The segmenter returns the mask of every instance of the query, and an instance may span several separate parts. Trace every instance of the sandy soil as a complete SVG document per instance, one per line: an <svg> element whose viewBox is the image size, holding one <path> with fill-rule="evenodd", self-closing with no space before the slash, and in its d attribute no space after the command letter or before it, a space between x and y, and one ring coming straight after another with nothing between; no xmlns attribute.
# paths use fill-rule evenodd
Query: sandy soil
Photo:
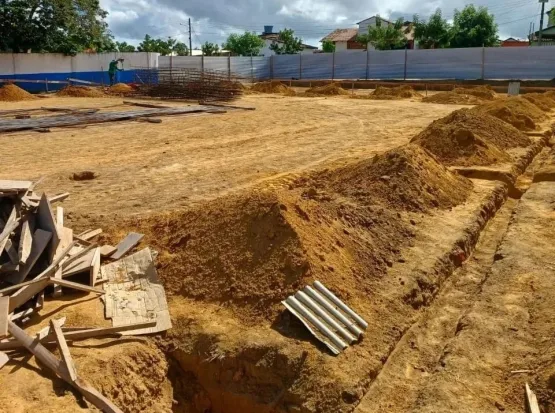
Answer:
<svg viewBox="0 0 555 413"><path fill-rule="evenodd" d="M51 134L24 133L0 136L0 144L10 156L4 158L0 179L46 177L43 188L51 193L68 191L73 195L66 203L67 209L76 214L102 214L118 211L127 214L172 208L211 198L259 183L272 181L271 185L286 185L293 174L345 158L362 158L403 144L434 120L446 115L461 106L423 104L407 101L370 101L345 98L294 98L266 95L250 95L241 99L237 104L256 107L256 111L235 111L220 115L165 117L162 124L149 124L133 122L88 127L84 129L53 129ZM101 107L122 103L121 99L50 98L37 101L0 105L0 110L49 106ZM93 181L75 182L68 179L71 173L90 169L100 176Z"/></svg>

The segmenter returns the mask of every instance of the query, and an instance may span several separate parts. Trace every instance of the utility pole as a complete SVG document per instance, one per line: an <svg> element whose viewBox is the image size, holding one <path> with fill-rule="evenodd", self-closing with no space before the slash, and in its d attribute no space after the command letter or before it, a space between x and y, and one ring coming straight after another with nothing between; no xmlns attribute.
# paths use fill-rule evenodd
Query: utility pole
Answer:
<svg viewBox="0 0 555 413"><path fill-rule="evenodd" d="M192 56L192 31L191 22L191 18L188 19L189 33L189 44L190 56Z"/></svg>
<svg viewBox="0 0 555 413"><path fill-rule="evenodd" d="M541 13L540 20L539 39L539 46L542 46L542 35L544 18L545 10L545 3L546 3L550 0L539 0L541 4Z"/></svg>

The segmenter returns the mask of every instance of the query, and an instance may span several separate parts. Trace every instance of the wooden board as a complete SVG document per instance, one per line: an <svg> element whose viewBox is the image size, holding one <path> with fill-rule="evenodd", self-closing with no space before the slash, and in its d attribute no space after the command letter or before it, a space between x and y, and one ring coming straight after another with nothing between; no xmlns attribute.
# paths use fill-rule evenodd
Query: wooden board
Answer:
<svg viewBox="0 0 555 413"><path fill-rule="evenodd" d="M16 265L19 264L19 255L17 249L15 248L11 239L7 239L5 246L5 251L7 252L11 262Z"/></svg>
<svg viewBox="0 0 555 413"><path fill-rule="evenodd" d="M66 192L49 198L49 200L51 204L53 203L62 201L69 197L70 193Z"/></svg>
<svg viewBox="0 0 555 413"><path fill-rule="evenodd" d="M61 229L64 225L64 212L63 208L64 207L58 206L56 210L56 223Z"/></svg>
<svg viewBox="0 0 555 413"><path fill-rule="evenodd" d="M33 236L33 240L30 254L25 265L20 266L19 273L7 276L3 279L13 284L18 284L24 281L28 275L39 258L47 247L52 237L52 233L45 231L41 229L37 229Z"/></svg>
<svg viewBox="0 0 555 413"><path fill-rule="evenodd" d="M97 281L97 279L101 280L102 277L100 271L101 263L101 259L100 248L96 248L94 251L94 254L92 259L92 263L90 277L90 286L94 287Z"/></svg>
<svg viewBox="0 0 555 413"><path fill-rule="evenodd" d="M109 245L103 245L100 249L100 253L102 257L108 257L112 255L116 251L116 247Z"/></svg>
<svg viewBox="0 0 555 413"><path fill-rule="evenodd" d="M0 338L8 336L8 327L9 313L10 301L10 297L0 297Z"/></svg>
<svg viewBox="0 0 555 413"><path fill-rule="evenodd" d="M58 344L58 348L61 355L62 361L64 364L70 377L71 381L75 381L77 378L77 372L72 358L61 328L61 324L58 320L50 319L50 326Z"/></svg>
<svg viewBox="0 0 555 413"><path fill-rule="evenodd" d="M62 235L58 249L57 255L62 253L72 244L73 240L73 230L69 228L63 227L61 229L61 235ZM54 288L53 297L57 298L62 295L62 290L60 286L54 284ZM63 269L61 265L55 271L54 278L62 279L63 275Z"/></svg>
<svg viewBox="0 0 555 413"><path fill-rule="evenodd" d="M3 352L0 352L0 369L4 367L7 363L9 360L9 358L7 354Z"/></svg>
<svg viewBox="0 0 555 413"><path fill-rule="evenodd" d="M525 386L526 396L528 407L528 412L531 413L541 413L535 393L531 390L528 383L526 383Z"/></svg>
<svg viewBox="0 0 555 413"><path fill-rule="evenodd" d="M93 268L93 260L96 253L96 247L68 264L64 263L62 277L66 278L73 275L85 272L90 272Z"/></svg>
<svg viewBox="0 0 555 413"><path fill-rule="evenodd" d="M51 205L47 198L46 194L42 195L37 211L37 227L43 230L48 231L52 233L52 237L50 245L49 254L49 262L51 262L56 253L60 240L61 236L59 232L59 229L55 221Z"/></svg>
<svg viewBox="0 0 555 413"><path fill-rule="evenodd" d="M1 233L0 234L0 256L5 248L11 234L16 229L18 225L17 212L17 208L14 206L11 211L11 212Z"/></svg>
<svg viewBox="0 0 555 413"><path fill-rule="evenodd" d="M31 252L31 248L33 240L32 233L34 231L35 221L35 215L30 215L23 222L21 232L19 247L19 260L20 264L25 264Z"/></svg>
<svg viewBox="0 0 555 413"><path fill-rule="evenodd" d="M98 228L100 229L90 230L89 230L75 236L81 240L87 241L98 235L102 233L102 229Z"/></svg>
<svg viewBox="0 0 555 413"><path fill-rule="evenodd" d="M102 271L108 280L104 287L106 294L102 298L105 303L105 312L106 318L112 318L114 327L156 320L157 323L155 327L129 331L124 333L132 335L155 333L171 329L171 322L165 292L157 273L150 249L146 248L121 260L103 266Z"/></svg>
<svg viewBox="0 0 555 413"><path fill-rule="evenodd" d="M31 181L26 181L4 180L0 180L0 192L25 192L31 187L32 183Z"/></svg>
<svg viewBox="0 0 555 413"><path fill-rule="evenodd" d="M50 277L50 283L55 283L61 286L77 290L86 292L90 292L101 295L105 295L105 291L102 289L92 287L78 283L69 281L62 279L55 279L54 277Z"/></svg>
<svg viewBox="0 0 555 413"><path fill-rule="evenodd" d="M129 251L139 243L144 236L144 234L142 234L131 232L116 246L116 251L110 258L116 260L121 258Z"/></svg>

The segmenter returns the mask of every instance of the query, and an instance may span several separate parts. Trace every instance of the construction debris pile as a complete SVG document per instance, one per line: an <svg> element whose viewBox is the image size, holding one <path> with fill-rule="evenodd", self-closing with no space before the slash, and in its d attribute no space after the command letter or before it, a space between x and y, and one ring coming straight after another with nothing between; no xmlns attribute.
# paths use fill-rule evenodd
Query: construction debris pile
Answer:
<svg viewBox="0 0 555 413"><path fill-rule="evenodd" d="M127 94L136 96L162 98L165 99L189 99L205 101L230 101L236 99L242 95L244 90L239 78L220 71L177 68L149 68L135 70L135 83L139 85L134 93Z"/></svg>
<svg viewBox="0 0 555 413"><path fill-rule="evenodd" d="M0 88L0 101L14 102L19 101L32 100L36 99L36 97L16 85L12 84L7 84Z"/></svg>
<svg viewBox="0 0 555 413"><path fill-rule="evenodd" d="M82 394L85 399L104 412L118 412L122 411L89 384L80 378L71 357L67 342L99 337L143 334L164 331L171 328L165 293L155 270L153 253L147 248L132 255L126 256L142 239L142 234L131 233L116 246L98 245L92 240L101 233L101 229L89 230L76 235L73 230L64 225L64 209L57 205L55 214L52 205L69 197L68 193L50 197L46 194L39 195L35 190L36 183L28 181L0 181L0 368L21 351L28 350L44 365ZM77 291L101 295L105 304L106 318L112 318L113 328L81 328L63 329L64 320L50 319L50 325L35 336L31 336L20 327L35 317L43 305L45 294L57 298L70 291ZM54 344L58 346L61 360L46 348ZM66 296L63 302L71 304Z"/></svg>

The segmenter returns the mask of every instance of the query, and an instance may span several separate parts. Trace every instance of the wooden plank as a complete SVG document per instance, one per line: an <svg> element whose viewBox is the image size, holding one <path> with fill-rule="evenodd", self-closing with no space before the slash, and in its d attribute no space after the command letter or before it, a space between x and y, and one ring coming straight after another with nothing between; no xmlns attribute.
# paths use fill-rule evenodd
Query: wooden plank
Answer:
<svg viewBox="0 0 555 413"><path fill-rule="evenodd" d="M46 278L41 280L38 282L30 284L22 288L15 293L10 297L10 313L12 312L25 303L44 290L50 283L50 279Z"/></svg>
<svg viewBox="0 0 555 413"><path fill-rule="evenodd" d="M102 229L98 228L100 229L90 230L86 231L77 235L76 238L77 238L81 240L87 241L100 234L103 232Z"/></svg>
<svg viewBox="0 0 555 413"><path fill-rule="evenodd" d="M51 205L47 198L46 194L42 195L37 211L37 227L44 230L52 233L52 238L50 243L49 258L49 262L51 262L55 255L59 244L61 236L59 232L59 229L55 221Z"/></svg>
<svg viewBox="0 0 555 413"><path fill-rule="evenodd" d="M32 233L34 231L35 221L35 216L29 214L23 222L20 238L19 249L19 264L25 264L30 254L33 240Z"/></svg>
<svg viewBox="0 0 555 413"><path fill-rule="evenodd" d="M5 251L7 252L11 262L14 264L18 265L19 263L19 255L17 249L15 248L13 243L11 239L7 239L5 246Z"/></svg>
<svg viewBox="0 0 555 413"><path fill-rule="evenodd" d="M109 245L103 245L100 249L100 253L102 257L108 257L113 254L116 250L116 247Z"/></svg>
<svg viewBox="0 0 555 413"><path fill-rule="evenodd" d="M93 260L95 257L96 249L88 251L85 255L82 255L77 259L73 261L66 265L67 261L63 263L63 269L62 278L66 278L73 275L85 272L91 272L93 268Z"/></svg>
<svg viewBox="0 0 555 413"><path fill-rule="evenodd" d="M61 329L61 325L58 320L50 319L50 325L51 329L56 339L63 363L64 363L69 375L71 381L75 381L77 378L77 372L63 333Z"/></svg>
<svg viewBox="0 0 555 413"><path fill-rule="evenodd" d="M121 258L129 251L139 243L144 236L144 234L142 234L131 232L116 246L116 251L110 258L116 260Z"/></svg>
<svg viewBox="0 0 555 413"><path fill-rule="evenodd" d="M0 265L0 274L10 273L14 272L18 272L20 268L19 264L14 264L10 262L11 263L7 263Z"/></svg>
<svg viewBox="0 0 555 413"><path fill-rule="evenodd" d="M40 279L33 279L35 280L31 280L5 288L0 290L0 296L8 295L10 293L14 291L16 291L28 285L34 284L43 281Z"/></svg>
<svg viewBox="0 0 555 413"><path fill-rule="evenodd" d="M100 269L101 263L100 248L96 248L92 259L92 263L90 277L90 286L94 287L97 280L97 278L101 278Z"/></svg>
<svg viewBox="0 0 555 413"><path fill-rule="evenodd" d="M21 192L26 191L31 187L32 183L31 181L25 181L5 180L0 180L0 192Z"/></svg>
<svg viewBox="0 0 555 413"><path fill-rule="evenodd" d="M528 383L526 383L525 386L527 403L528 405L528 412L531 413L541 413L535 393L531 390Z"/></svg>
<svg viewBox="0 0 555 413"><path fill-rule="evenodd" d="M124 413L119 409L87 383L80 379L72 380L70 373L62 362L61 362L41 344L36 342L34 338L26 333L11 321L9 323L9 332L29 351L47 367L54 371L57 375L70 384L76 389L90 402L105 413Z"/></svg>
<svg viewBox="0 0 555 413"><path fill-rule="evenodd" d="M9 356L5 353L0 351L0 369L4 367L7 363L9 360Z"/></svg>
<svg viewBox="0 0 555 413"><path fill-rule="evenodd" d="M52 233L45 231L41 229L37 229L33 235L33 239L30 256L27 260L25 265L20 266L19 273L3 278L7 281L13 284L17 284L22 282L26 279L28 275L39 258L45 250L50 241L52 237Z"/></svg>
<svg viewBox="0 0 555 413"><path fill-rule="evenodd" d="M8 334L9 306L10 302L10 297L0 297L0 338L6 337Z"/></svg>
<svg viewBox="0 0 555 413"><path fill-rule="evenodd" d="M156 321L150 321L148 322L131 324L117 327L95 328L73 331L64 331L64 336L67 341L76 341L102 337L115 336L121 336L123 332L154 327L156 326ZM15 350L24 347L17 339L1 340L0 343L0 351ZM50 335L41 340L41 343L46 344L55 339L51 333Z"/></svg>
<svg viewBox="0 0 555 413"><path fill-rule="evenodd" d="M20 220L17 217L17 209L15 205L11 211L11 212L1 233L0 234L0 255L3 252L7 242L13 231L15 231L19 225Z"/></svg>
<svg viewBox="0 0 555 413"><path fill-rule="evenodd" d="M58 206L56 210L56 221L57 225L61 228L63 228L64 224L64 212L63 207L59 206Z"/></svg>
<svg viewBox="0 0 555 413"><path fill-rule="evenodd" d="M66 193L59 194L48 198L51 204L53 203L62 201L69 197L70 193L66 192Z"/></svg>
<svg viewBox="0 0 555 413"><path fill-rule="evenodd" d="M73 230L69 228L62 227L61 230L62 237L60 242L59 249L62 248L62 251L67 250L68 246L73 244ZM54 288L53 297L56 298L60 297L62 294L62 288L58 285L54 283ZM63 275L63 269L61 264L55 271L54 278L58 279L62 279Z"/></svg>
<svg viewBox="0 0 555 413"><path fill-rule="evenodd" d="M95 293L101 295L105 294L105 291L103 289L91 287L86 285L62 279L57 279L53 277L49 277L50 283L59 285L63 287L71 288L76 290Z"/></svg>
<svg viewBox="0 0 555 413"><path fill-rule="evenodd" d="M137 102L129 101L123 101L124 106L125 105L128 105L140 107L153 108L163 109L170 108L169 106L160 105L154 104Z"/></svg>

